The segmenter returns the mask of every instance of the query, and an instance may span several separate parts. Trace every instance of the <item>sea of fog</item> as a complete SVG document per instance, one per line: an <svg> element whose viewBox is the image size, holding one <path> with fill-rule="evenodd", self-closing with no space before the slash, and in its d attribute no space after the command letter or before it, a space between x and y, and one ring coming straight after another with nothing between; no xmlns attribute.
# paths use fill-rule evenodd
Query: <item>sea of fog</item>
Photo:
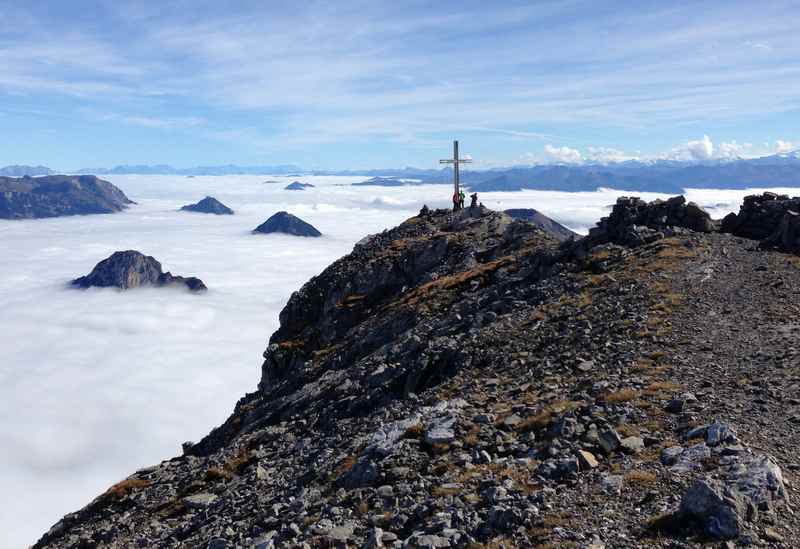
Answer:
<svg viewBox="0 0 800 549"><path fill-rule="evenodd" d="M239 397L255 388L260 376L261 354L277 324L278 313L292 292L334 260L350 251L361 237L390 227L415 214L423 204L445 208L451 192L447 185L392 188L349 186L360 177L304 177L317 187L303 191L287 191L282 188L295 178L259 176L213 177L145 176L108 176L138 204L118 214L0 222L0 478L0 547L17 549L32 543L64 514L78 509L107 488L138 469L179 454L181 441L198 440L227 417ZM176 289L144 289L122 292L111 289L74 290L67 287L69 279L88 273L96 263L116 250L135 249L155 257L174 274L199 276L210 289L200 296ZM485 193L480 200L490 208L533 207L584 234L624 192L601 190L589 193L537 192ZM294 213L318 228L325 236L317 239L272 235L253 235L250 231L279 209ZM735 209L747 191L691 190L686 194L719 217ZM181 206L198 200L211 194L236 211L235 216L216 216L175 211Z"/></svg>

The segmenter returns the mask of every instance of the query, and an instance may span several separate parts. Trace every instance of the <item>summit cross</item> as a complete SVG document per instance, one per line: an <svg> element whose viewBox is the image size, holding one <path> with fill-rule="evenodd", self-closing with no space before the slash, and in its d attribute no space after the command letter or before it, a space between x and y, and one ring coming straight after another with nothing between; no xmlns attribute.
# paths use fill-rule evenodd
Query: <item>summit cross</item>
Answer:
<svg viewBox="0 0 800 549"><path fill-rule="evenodd" d="M452 159L445 159L439 160L440 164L452 164L454 169L454 195L458 195L460 190L460 182L459 165L472 162L472 158L459 158L459 142L454 139L453 145L454 151Z"/></svg>

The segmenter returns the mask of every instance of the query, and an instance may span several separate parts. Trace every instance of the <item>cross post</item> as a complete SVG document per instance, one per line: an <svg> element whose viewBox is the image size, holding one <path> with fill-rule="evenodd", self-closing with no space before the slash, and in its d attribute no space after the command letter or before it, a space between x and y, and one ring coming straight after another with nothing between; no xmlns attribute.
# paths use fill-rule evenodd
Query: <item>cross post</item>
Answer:
<svg viewBox="0 0 800 549"><path fill-rule="evenodd" d="M460 174L459 165L472 162L471 158L459 158L459 144L458 140L454 140L453 145L454 151L452 159L447 159L439 160L440 164L452 164L454 171L454 196L460 193Z"/></svg>

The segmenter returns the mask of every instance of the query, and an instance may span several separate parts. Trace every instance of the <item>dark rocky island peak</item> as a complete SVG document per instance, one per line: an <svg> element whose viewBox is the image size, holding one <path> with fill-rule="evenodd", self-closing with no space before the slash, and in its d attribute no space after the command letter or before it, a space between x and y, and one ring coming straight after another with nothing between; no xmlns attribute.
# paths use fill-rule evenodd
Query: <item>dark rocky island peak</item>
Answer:
<svg viewBox="0 0 800 549"><path fill-rule="evenodd" d="M106 259L98 263L88 275L73 280L71 284L82 288L97 287L114 287L124 290L146 286L185 286L193 292L204 291L208 288L199 278L178 276L173 275L169 272L163 272L160 262L151 256L147 256L137 251L130 250L116 252Z"/></svg>
<svg viewBox="0 0 800 549"><path fill-rule="evenodd" d="M120 211L129 205L134 203L118 188L109 182L90 175L80 176L53 175L38 178L26 177L18 178L0 177L0 218L11 219L41 218L74 215L111 213Z"/></svg>
<svg viewBox="0 0 800 549"><path fill-rule="evenodd" d="M255 233L281 233L298 236L311 237L318 237L322 235L315 227L295 216L284 211L276 213L253 231Z"/></svg>
<svg viewBox="0 0 800 549"><path fill-rule="evenodd" d="M194 204L186 205L179 209L182 211L187 211L199 213L222 215L233 215L234 211L220 202L215 198L207 195L205 198Z"/></svg>
<svg viewBox="0 0 800 549"><path fill-rule="evenodd" d="M314 185L309 183L303 183L298 181L294 181L288 185L283 189L288 190L304 190L307 188L314 188Z"/></svg>

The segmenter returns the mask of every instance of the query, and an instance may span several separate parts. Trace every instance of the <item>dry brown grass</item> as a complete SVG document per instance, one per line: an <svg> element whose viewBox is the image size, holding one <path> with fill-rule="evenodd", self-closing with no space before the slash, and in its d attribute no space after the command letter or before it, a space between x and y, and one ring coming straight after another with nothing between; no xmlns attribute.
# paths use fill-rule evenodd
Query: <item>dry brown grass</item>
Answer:
<svg viewBox="0 0 800 549"><path fill-rule="evenodd" d="M592 293L588 290L583 290L578 296L575 302L575 304L578 308L583 309L587 307L593 303L593 297Z"/></svg>
<svg viewBox="0 0 800 549"><path fill-rule="evenodd" d="M459 494L463 491L462 487L441 486L437 486L432 489L431 494L435 497L443 497L455 495Z"/></svg>
<svg viewBox="0 0 800 549"><path fill-rule="evenodd" d="M644 395L653 396L658 395L664 393L674 392L681 389L681 385L673 382L665 381L659 381L649 384L643 391Z"/></svg>
<svg viewBox="0 0 800 549"><path fill-rule="evenodd" d="M527 417L514 428L519 432L526 432L541 429L549 425L556 415L575 408L578 406L578 402L559 400L549 404L537 414Z"/></svg>
<svg viewBox="0 0 800 549"><path fill-rule="evenodd" d="M479 434L481 430L480 425L472 424L465 435L462 441L466 447L474 447L478 444L479 440Z"/></svg>
<svg viewBox="0 0 800 549"><path fill-rule="evenodd" d="M301 349L305 346L305 341L297 339L299 340L290 340L278 343L279 348L284 350Z"/></svg>
<svg viewBox="0 0 800 549"><path fill-rule="evenodd" d="M448 443L434 443L429 446L429 450L432 455L442 455L449 452L451 447Z"/></svg>
<svg viewBox="0 0 800 549"><path fill-rule="evenodd" d="M624 437L634 436L638 436L641 432L640 428L638 426L627 424L622 424L618 426L617 425L616 429L619 434Z"/></svg>
<svg viewBox="0 0 800 549"><path fill-rule="evenodd" d="M480 264L473 269L452 275L444 276L420 286L405 293L401 298L387 306L387 309L401 305L416 305L421 301L425 301L429 295L434 292L456 288L467 284L473 280L480 279L491 274L500 268L512 264L516 259L511 256L505 256L496 260L482 264Z"/></svg>
<svg viewBox="0 0 800 549"><path fill-rule="evenodd" d="M227 481L233 478L234 475L230 472L222 468L213 467L208 469L204 475L203 480L206 482L210 482Z"/></svg>
<svg viewBox="0 0 800 549"><path fill-rule="evenodd" d="M656 474L648 471L640 470L631 470L624 475L625 482L634 486L649 486L655 483L657 479Z"/></svg>
<svg viewBox="0 0 800 549"><path fill-rule="evenodd" d="M109 488L104 495L108 498L119 501L134 492L151 485L151 481L143 479L127 479L117 483Z"/></svg>
<svg viewBox="0 0 800 549"><path fill-rule="evenodd" d="M602 397L604 401L609 404L617 404L627 402L634 400L640 396L639 392L633 389L628 388L606 394Z"/></svg>
<svg viewBox="0 0 800 549"><path fill-rule="evenodd" d="M355 454L345 457L341 462L334 471L334 474L337 479L350 471L354 466L357 462L358 458Z"/></svg>
<svg viewBox="0 0 800 549"><path fill-rule="evenodd" d="M407 428L402 438L411 439L419 439L423 437L424 431L424 427L422 423L417 423Z"/></svg>

